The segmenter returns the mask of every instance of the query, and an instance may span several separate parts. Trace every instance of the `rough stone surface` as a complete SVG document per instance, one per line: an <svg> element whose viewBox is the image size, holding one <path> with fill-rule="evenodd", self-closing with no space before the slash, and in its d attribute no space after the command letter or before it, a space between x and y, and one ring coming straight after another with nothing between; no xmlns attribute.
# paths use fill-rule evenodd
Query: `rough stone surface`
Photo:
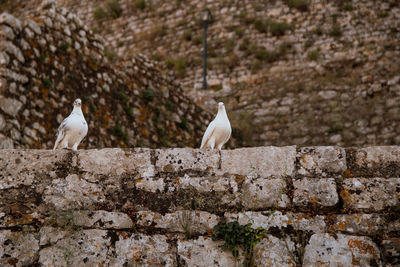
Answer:
<svg viewBox="0 0 400 267"><path fill-rule="evenodd" d="M217 266L221 267L226 266L235 266L236 260L232 255L230 251L224 251L219 247L224 243L220 242L216 242L212 241L210 237L202 237L202 236L197 239L193 240L183 241L179 240L177 246L177 252L180 258L181 262L189 266Z"/></svg>
<svg viewBox="0 0 400 267"><path fill-rule="evenodd" d="M15 118L22 107L24 105L19 101L15 99L9 98L0 97L0 108L7 114Z"/></svg>
<svg viewBox="0 0 400 267"><path fill-rule="evenodd" d="M174 250L168 242L166 237L162 235L157 235L149 236L141 234L134 234L128 235L126 236L122 236L115 244L116 259L111 262L111 266L122 266L126 265L131 266L139 265L152 266L167 266L169 267L176 266L176 259L174 254Z"/></svg>
<svg viewBox="0 0 400 267"><path fill-rule="evenodd" d="M269 235L260 242L260 243L256 245L254 249L255 253L255 262L256 266L295 266L295 262L293 258L294 244L288 237L287 240L282 240L273 236Z"/></svg>
<svg viewBox="0 0 400 267"><path fill-rule="evenodd" d="M223 172L225 172L243 175L254 174L258 175L264 178L271 177L282 177L293 175L296 151L294 146L290 147L269 147L243 148L232 150L223 150L221 153L221 162L222 160L221 168Z"/></svg>
<svg viewBox="0 0 400 267"><path fill-rule="evenodd" d="M170 232L180 232L184 233L189 236L196 234L203 234L210 233L215 225L219 222L219 217L210 213L202 211L180 210L174 213L170 213L163 215L154 212L148 211L142 211L137 213L137 224L143 226L152 226L158 228L164 229Z"/></svg>
<svg viewBox="0 0 400 267"><path fill-rule="evenodd" d="M244 206L248 209L254 209L274 207L285 207L289 204L289 199L285 192L286 182L282 179L273 179L260 178L256 179L246 179L243 183L243 188L242 201Z"/></svg>
<svg viewBox="0 0 400 267"><path fill-rule="evenodd" d="M332 147L329 146L325 147L307 147L301 148L297 155L298 163L298 174L303 176L320 177L326 177L330 175L336 175L341 176L347 168L346 163L346 153L344 149L340 147Z"/></svg>
<svg viewBox="0 0 400 267"><path fill-rule="evenodd" d="M354 177L360 176L391 177L398 177L400 174L400 148L397 146L382 146L376 147L368 147L356 149L348 149L348 153L351 158L349 166L350 174Z"/></svg>
<svg viewBox="0 0 400 267"><path fill-rule="evenodd" d="M301 179L297 179L293 181L294 189L294 196L293 200L294 204L298 206L317 205L325 207L333 206L337 204L339 200L337 192L335 179L331 178L326 179L308 178Z"/></svg>
<svg viewBox="0 0 400 267"><path fill-rule="evenodd" d="M89 212L87 211L77 211L72 214L73 218L73 225L80 226L89 228L112 229L130 229L133 227L133 223L131 219L127 214L119 212L110 212L98 210L98 211Z"/></svg>
<svg viewBox="0 0 400 267"><path fill-rule="evenodd" d="M60 209L68 210L76 207L80 207L89 208L96 205L105 202L105 197L103 193L100 185L86 181L75 174L71 174L63 179L56 179L52 181L51 185L47 186L44 192L43 200L46 204L50 205L54 205L55 208Z"/></svg>
<svg viewBox="0 0 400 267"><path fill-rule="evenodd" d="M360 235L377 234L385 230L386 224L385 226L385 221L386 221L384 217L378 214L343 214L341 215L337 215L335 222L331 227L332 231L337 231Z"/></svg>
<svg viewBox="0 0 400 267"><path fill-rule="evenodd" d="M0 230L0 242L1 246L0 253L0 265L5 266L10 266L14 265L21 266L26 266L34 264L36 254L39 250L39 242L33 233L13 232L9 230Z"/></svg>
<svg viewBox="0 0 400 267"><path fill-rule="evenodd" d="M39 263L45 266L93 266L107 264L108 262L107 257L109 250L110 242L110 238L105 230L89 229L91 230L85 230L69 233L63 238L40 250L39 255Z"/></svg>
<svg viewBox="0 0 400 267"><path fill-rule="evenodd" d="M340 193L346 207L354 209L369 209L378 211L388 207L396 206L399 204L400 178L352 178L350 179L346 179L343 183L343 187Z"/></svg>
<svg viewBox="0 0 400 267"><path fill-rule="evenodd" d="M151 159L150 150L146 149L138 149L129 151L125 151L121 149L110 148L108 149L79 151L79 164L83 165L83 170L89 172L96 174L115 175L121 175L125 174L136 175L140 177L148 177L154 175L154 168L151 163Z"/></svg>
<svg viewBox="0 0 400 267"><path fill-rule="evenodd" d="M261 227L267 230L271 228L271 227L275 227L280 229L285 228L290 226L296 230L318 232L322 232L326 231L326 225L325 218L319 215L312 217L302 213L295 213L289 212L284 214L280 211L270 212L253 212L249 211L242 213L237 214L229 213L225 213L225 218L229 221L237 221L243 225L248 223L252 223L252 227L255 228Z"/></svg>
<svg viewBox="0 0 400 267"><path fill-rule="evenodd" d="M379 250L376 244L372 242L368 237L348 236L338 234L336 238L326 233L324 234L314 234L311 238L305 252L303 262L304 266L350 266L377 266L381 265L381 262Z"/></svg>
<svg viewBox="0 0 400 267"><path fill-rule="evenodd" d="M215 150L190 150L182 148L176 148L170 149L156 150L155 159L156 157L156 168L158 171L169 172L175 172L189 170L210 171L218 168L219 160L219 153Z"/></svg>
<svg viewBox="0 0 400 267"><path fill-rule="evenodd" d="M397 265L398 241L400 226L398 211L400 178L375 177L367 171L374 173L376 169L366 169L365 177L352 177L347 174L341 175L326 165L323 172L339 176L335 178L323 177L310 172L303 175L298 170L305 167L295 162L295 149L291 150L292 176L282 174L269 175L271 171L260 158L253 167L256 171L243 175L221 169L225 160L232 162L227 156L232 152L203 151L189 148L160 150L144 149L117 149L81 150L77 152L62 150L0 150L0 266L11 266L41 265L46 266L133 266L137 265L156 266L234 266L243 262L242 251L236 263L230 251L222 251L222 241L216 242L212 241L213 228L219 223L236 221L243 225L250 223L252 228L262 227L268 234L256 247L254 259L258 266L292 266L302 260L298 257L304 254L303 266L366 266ZM346 166L355 161L350 148L346 150ZM250 153L241 148L242 155L253 155L254 149L249 148ZM324 147L312 151L326 151ZM330 160L334 166L340 161ZM335 147L333 154L342 150ZM323 155L317 162L324 162ZM331 159L330 151L326 156Z"/></svg>
<svg viewBox="0 0 400 267"><path fill-rule="evenodd" d="M382 241L381 245L383 248L383 256L386 262L392 266L395 266L400 264L400 238L391 238Z"/></svg>

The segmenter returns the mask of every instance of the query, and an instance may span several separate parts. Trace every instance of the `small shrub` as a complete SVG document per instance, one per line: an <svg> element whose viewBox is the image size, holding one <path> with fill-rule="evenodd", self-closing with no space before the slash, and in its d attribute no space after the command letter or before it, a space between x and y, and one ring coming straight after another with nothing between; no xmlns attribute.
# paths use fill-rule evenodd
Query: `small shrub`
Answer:
<svg viewBox="0 0 400 267"><path fill-rule="evenodd" d="M147 103L151 102L154 98L155 94L153 90L148 89L143 91L142 92L142 97L146 103Z"/></svg>
<svg viewBox="0 0 400 267"><path fill-rule="evenodd" d="M62 51L67 52L70 46L67 42L61 42L59 46Z"/></svg>
<svg viewBox="0 0 400 267"><path fill-rule="evenodd" d="M105 11L102 7L99 6L94 10L93 15L96 20L101 20L107 17L107 13Z"/></svg>
<svg viewBox="0 0 400 267"><path fill-rule="evenodd" d="M194 45L198 45L202 43L203 39L202 35L200 34L197 35L192 38L192 42Z"/></svg>
<svg viewBox="0 0 400 267"><path fill-rule="evenodd" d="M126 133L122 130L122 127L118 122L114 127L113 129L114 135L118 137L123 140L124 143L127 144L128 144L129 139Z"/></svg>
<svg viewBox="0 0 400 267"><path fill-rule="evenodd" d="M234 257L237 258L239 257L239 248L242 248L244 252L244 260L243 264L245 267L254 266L254 247L267 235L267 231L261 227L254 229L251 226L251 222L245 225L241 225L236 221L227 223L223 222L218 223L214 228L214 233L212 237L213 241L221 240L225 241L223 248L225 249L229 249Z"/></svg>
<svg viewBox="0 0 400 267"><path fill-rule="evenodd" d="M336 25L333 25L329 33L330 36L335 37L339 37L343 34L342 33L341 29L339 25L335 24Z"/></svg>
<svg viewBox="0 0 400 267"><path fill-rule="evenodd" d="M122 92L117 92L116 95L118 99L122 101L126 101L128 100L128 96Z"/></svg>
<svg viewBox="0 0 400 267"><path fill-rule="evenodd" d="M273 36L280 36L284 35L286 31L291 29L291 26L289 24L282 22L271 22L270 25L270 31Z"/></svg>
<svg viewBox="0 0 400 267"><path fill-rule="evenodd" d="M309 10L309 0L288 0L287 4L288 4L289 7L298 9L300 11L304 12Z"/></svg>
<svg viewBox="0 0 400 267"><path fill-rule="evenodd" d="M119 0L107 0L105 3L106 6L111 17L113 18L117 18L121 16L122 12L122 10L119 3Z"/></svg>
<svg viewBox="0 0 400 267"><path fill-rule="evenodd" d="M387 11L382 11L378 13L378 18L384 18L388 16L389 14L389 12Z"/></svg>
<svg viewBox="0 0 400 267"><path fill-rule="evenodd" d="M124 45L124 41L118 41L117 43L117 47L122 47Z"/></svg>
<svg viewBox="0 0 400 267"><path fill-rule="evenodd" d="M230 68L232 69L233 68L239 65L239 62L240 60L238 56L234 54L231 55L227 57L225 57L225 65Z"/></svg>
<svg viewBox="0 0 400 267"><path fill-rule="evenodd" d="M191 238L193 234L193 230L192 228L193 224L193 220L191 211L187 210L184 210L178 217L180 226L181 226L184 232L186 240Z"/></svg>
<svg viewBox="0 0 400 267"><path fill-rule="evenodd" d="M53 84L51 80L48 78L44 78L42 81L42 82L44 86L44 87L49 88L51 88Z"/></svg>
<svg viewBox="0 0 400 267"><path fill-rule="evenodd" d="M317 26L314 30L314 33L319 36L323 35L323 31L321 26Z"/></svg>
<svg viewBox="0 0 400 267"><path fill-rule="evenodd" d="M346 11L352 11L353 9L353 7L351 3L346 3L345 5L344 3L343 10Z"/></svg>
<svg viewBox="0 0 400 267"><path fill-rule="evenodd" d="M314 41L315 40L309 39L307 39L304 44L304 46L306 49L311 47L313 45Z"/></svg>
<svg viewBox="0 0 400 267"><path fill-rule="evenodd" d="M186 130L188 129L188 122L184 119L179 123L178 124L178 125L181 129Z"/></svg>
<svg viewBox="0 0 400 267"><path fill-rule="evenodd" d="M251 72L254 73L258 71L262 68L262 62L260 60L256 59L254 60L253 61L251 65Z"/></svg>
<svg viewBox="0 0 400 267"><path fill-rule="evenodd" d="M117 54L112 47L108 46L105 46L104 49L104 54L108 60L112 61L110 62L115 62L117 58Z"/></svg>
<svg viewBox="0 0 400 267"><path fill-rule="evenodd" d="M134 118L134 115L132 109L129 105L126 105L124 108L124 109L126 113L130 118Z"/></svg>
<svg viewBox="0 0 400 267"><path fill-rule="evenodd" d="M264 21L260 19L256 19L254 22L254 25L255 29L262 33L268 32L267 31L267 25Z"/></svg>
<svg viewBox="0 0 400 267"><path fill-rule="evenodd" d="M226 51L226 53L230 54L231 53L233 52L235 45L235 41L232 39L227 39L225 43L224 47Z"/></svg>
<svg viewBox="0 0 400 267"><path fill-rule="evenodd" d="M255 54L254 54L256 58L262 61L271 62L273 62L279 58L279 54L273 51L266 50L264 47L259 47L255 52Z"/></svg>
<svg viewBox="0 0 400 267"><path fill-rule="evenodd" d="M319 57L319 51L316 49L308 53L307 58L311 61L317 61Z"/></svg>
<svg viewBox="0 0 400 267"><path fill-rule="evenodd" d="M237 27L234 31L236 35L240 38L242 38L244 34L244 30L243 29L238 27L238 29Z"/></svg>
<svg viewBox="0 0 400 267"><path fill-rule="evenodd" d="M145 0L136 0L134 3L133 7L137 9L144 10L146 8L146 4Z"/></svg>
<svg viewBox="0 0 400 267"><path fill-rule="evenodd" d="M173 68L176 72L179 77L183 77L185 75L186 71L187 62L182 58L175 59L171 58L168 58L166 61L167 68Z"/></svg>
<svg viewBox="0 0 400 267"><path fill-rule="evenodd" d="M173 106L174 106L172 102L168 100L167 101L165 104L166 109L170 111L173 110Z"/></svg>
<svg viewBox="0 0 400 267"><path fill-rule="evenodd" d="M183 39L187 41L191 41L193 37L192 36L192 32L188 30L184 31L183 35Z"/></svg>
<svg viewBox="0 0 400 267"><path fill-rule="evenodd" d="M284 42L280 44L278 48L278 53L280 57L281 55L281 57L287 54L288 50L291 48L291 44L286 42Z"/></svg>

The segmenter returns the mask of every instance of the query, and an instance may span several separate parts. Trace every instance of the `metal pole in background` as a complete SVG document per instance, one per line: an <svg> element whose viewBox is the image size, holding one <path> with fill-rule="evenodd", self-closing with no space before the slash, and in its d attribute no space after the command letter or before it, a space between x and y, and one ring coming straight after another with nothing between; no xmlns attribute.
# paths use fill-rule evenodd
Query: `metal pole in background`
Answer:
<svg viewBox="0 0 400 267"><path fill-rule="evenodd" d="M203 90L206 90L207 88L207 77L206 79L207 73L207 25L208 23L205 19L203 22L204 27L203 42Z"/></svg>

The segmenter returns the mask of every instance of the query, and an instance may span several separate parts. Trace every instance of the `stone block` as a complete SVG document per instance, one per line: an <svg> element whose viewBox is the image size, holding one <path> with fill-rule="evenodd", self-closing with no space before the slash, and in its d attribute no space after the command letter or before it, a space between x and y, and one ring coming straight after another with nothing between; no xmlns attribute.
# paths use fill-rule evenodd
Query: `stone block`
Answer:
<svg viewBox="0 0 400 267"><path fill-rule="evenodd" d="M300 150L297 154L297 174L302 176L313 177L329 177L342 176L347 168L346 159L346 153L344 148L333 146L320 146L318 147L306 147L300 148Z"/></svg>
<svg viewBox="0 0 400 267"><path fill-rule="evenodd" d="M127 214L119 212L110 212L102 210L98 210L94 211L76 211L72 213L73 219L73 224L76 226L82 226L87 228L106 229L132 229L133 223L131 219Z"/></svg>
<svg viewBox="0 0 400 267"><path fill-rule="evenodd" d="M36 179L37 177L46 176L56 176L58 165L63 164L68 156L68 152L64 150L51 151L49 150L0 150L0 167L2 174L0 177L0 189L17 188L21 186L30 186L36 183L44 182Z"/></svg>
<svg viewBox="0 0 400 267"><path fill-rule="evenodd" d="M353 177L400 177L400 146L373 146L375 147L354 148L350 148L346 149L348 161L349 174Z"/></svg>
<svg viewBox="0 0 400 267"><path fill-rule="evenodd" d="M217 225L219 221L219 217L213 214L203 211L183 210L179 210L172 213L168 213L164 215L155 212L149 211L139 211L137 214L137 224L141 226L153 227L158 228L164 229L169 232L177 232L184 233L189 236L193 234L203 234L210 233L215 225Z"/></svg>
<svg viewBox="0 0 400 267"><path fill-rule="evenodd" d="M292 176L294 169L296 150L295 146L290 146L286 147L265 147L243 148L231 150L221 150L221 166L222 172L227 172L227 173L244 175L255 174L263 178Z"/></svg>
<svg viewBox="0 0 400 267"><path fill-rule="evenodd" d="M176 261L176 251L168 241L165 235L157 235L149 236L142 234L123 234L115 244L115 258L111 260L110 265L111 266L169 266L167 267L177 266Z"/></svg>
<svg viewBox="0 0 400 267"><path fill-rule="evenodd" d="M370 238L362 236L350 236L338 234L336 238L327 233L319 233L311 236L308 244L306 247L303 262L303 266L381 266L380 252L377 246Z"/></svg>
<svg viewBox="0 0 400 267"><path fill-rule="evenodd" d="M255 246L254 251L255 266L283 266L281 267L288 266L288 267L297 266L293 258L294 244L288 236L286 241L275 237L271 235L269 235L263 239Z"/></svg>
<svg viewBox="0 0 400 267"><path fill-rule="evenodd" d="M335 179L331 178L326 179L308 178L304 178L302 179L297 179L293 181L294 189L294 194L293 203L297 206L305 207L309 206L316 205L324 207L329 207L333 206L337 204L339 199L336 188L336 184Z"/></svg>
<svg viewBox="0 0 400 267"><path fill-rule="evenodd" d="M282 179L275 179L260 178L256 179L246 179L243 183L242 188L242 192L241 197L243 206L247 209L255 209L277 207L286 207L290 202L288 197L285 192L286 186L286 182Z"/></svg>
<svg viewBox="0 0 400 267"><path fill-rule="evenodd" d="M236 266L236 261L231 252L227 250L223 250L221 247L225 241L212 241L212 239L208 237L201 236L197 239L193 240L178 240L177 247L177 252L181 262L185 266L201 267L206 266L222 267L231 266Z"/></svg>
<svg viewBox="0 0 400 267"><path fill-rule="evenodd" d="M348 208L360 210L369 210L378 211L388 207L392 207L399 204L400 178L353 178L349 179L345 179L342 185L342 188L340 192L340 196L343 200L345 208Z"/></svg>
<svg viewBox="0 0 400 267"><path fill-rule="evenodd" d="M91 229L85 230L67 233L63 238L59 239L54 243L41 249L39 253L39 263L43 266L56 266L54 267L63 266L93 266L108 265L108 261L107 257L109 253L111 239L106 230Z"/></svg>
<svg viewBox="0 0 400 267"><path fill-rule="evenodd" d="M195 177L190 177L189 175L185 175L182 177L177 177L177 188L184 189L193 188L200 192L209 192L213 191L218 192L225 192L229 190L233 192L238 192L238 185L241 181L241 179L234 176L224 177L217 176Z"/></svg>
<svg viewBox="0 0 400 267"><path fill-rule="evenodd" d="M155 193L156 192L164 192L165 183L163 178L154 178L148 177L146 178L140 178L136 180L135 179L136 184L136 188L142 190Z"/></svg>
<svg viewBox="0 0 400 267"><path fill-rule="evenodd" d="M33 233L16 232L9 230L0 230L0 266L29 266L34 265L35 259L39 250L39 239L38 241Z"/></svg>
<svg viewBox="0 0 400 267"><path fill-rule="evenodd" d="M276 227L280 229L285 228L291 226L295 230L305 231L320 232L324 232L326 229L326 224L324 216L318 215L313 217L303 213L294 213L290 212L286 213L283 213L279 211L269 212L257 212L247 211L249 212L237 213L225 213L224 217L225 217L227 221L238 221L240 225L244 225L248 223L252 223L252 228L256 228L261 227L267 230L272 227Z"/></svg>
<svg viewBox="0 0 400 267"><path fill-rule="evenodd" d="M391 238L383 240L381 244L382 256L386 264L386 266L399 266L400 264L400 238L394 237L395 238Z"/></svg>
<svg viewBox="0 0 400 267"><path fill-rule="evenodd" d="M70 174L64 179L58 179L52 180L52 182L44 191L43 199L45 203L53 205L56 209L63 210L82 208L92 208L98 204L103 203L107 200L104 195L102 186L100 184L89 182L83 179L75 174Z"/></svg>
<svg viewBox="0 0 400 267"><path fill-rule="evenodd" d="M335 232L345 232L351 234L362 235L366 235L377 234L385 229L385 219L381 215L377 214L341 214L336 216L334 224L329 228Z"/></svg>
<svg viewBox="0 0 400 267"><path fill-rule="evenodd" d="M78 163L77 163L83 171L89 172L94 174L111 175L118 175L127 174L136 175L140 177L150 177L154 175L154 167L151 162L151 150L145 149L124 150L117 148L105 148L107 149L79 150Z"/></svg>
<svg viewBox="0 0 400 267"><path fill-rule="evenodd" d="M171 149L156 149L155 152L156 163L155 164L157 171L162 172L177 172L190 170L191 171L209 171L216 170L219 166L219 162L220 158L218 150L206 150L183 148L173 148Z"/></svg>

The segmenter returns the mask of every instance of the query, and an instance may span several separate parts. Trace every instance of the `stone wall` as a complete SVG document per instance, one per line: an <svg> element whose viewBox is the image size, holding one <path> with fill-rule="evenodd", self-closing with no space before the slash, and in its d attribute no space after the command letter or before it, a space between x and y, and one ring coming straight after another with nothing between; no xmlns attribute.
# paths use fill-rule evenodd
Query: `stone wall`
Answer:
<svg viewBox="0 0 400 267"><path fill-rule="evenodd" d="M336 266L395 266L399 264L400 246L400 148L395 146L355 148L327 147L262 147L217 151L196 150L183 148L169 149L112 149L68 151L28 150L0 150L0 266L143 266L235 266L235 259L230 252L220 248L223 242L211 240L212 229L220 220L233 221L267 229L268 235L256 246L254 257L257 266Z"/></svg>
<svg viewBox="0 0 400 267"><path fill-rule="evenodd" d="M72 104L75 98L80 97L83 101L83 111L89 126L88 136L83 142L82 147L91 148L114 147L152 147L199 146L200 140L212 115L205 111L184 95L182 89L173 79L162 74L155 63L140 55L119 60L112 56L100 36L93 33L75 14L49 0L36 10L16 17L7 13L0 14L0 148L51 148L54 143L57 129L62 120L72 111Z"/></svg>
<svg viewBox="0 0 400 267"><path fill-rule="evenodd" d="M244 145L336 145L347 146L400 144L399 114L400 78L400 47L398 41L400 37L400 2L395 0L374 1L370 0L322 0L300 1L210 0L206 4L214 16L214 23L209 26L208 34L209 60L208 80L211 90L201 91L202 73L202 27L199 21L200 12L204 7L204 1L165 1L155 0L133 1L128 0L102 1L83 1L59 0L62 4L75 11L95 30L104 36L107 44L124 57L133 54L142 53L167 63L166 71L170 74L175 71L187 94L204 107L210 108L222 99L225 103L234 126L240 129ZM119 2L120 12L118 17L108 15L108 2ZM305 8L297 7L289 2L308 2ZM99 8L106 12L105 16L95 16ZM136 2L145 2L144 8L137 7Z"/></svg>

